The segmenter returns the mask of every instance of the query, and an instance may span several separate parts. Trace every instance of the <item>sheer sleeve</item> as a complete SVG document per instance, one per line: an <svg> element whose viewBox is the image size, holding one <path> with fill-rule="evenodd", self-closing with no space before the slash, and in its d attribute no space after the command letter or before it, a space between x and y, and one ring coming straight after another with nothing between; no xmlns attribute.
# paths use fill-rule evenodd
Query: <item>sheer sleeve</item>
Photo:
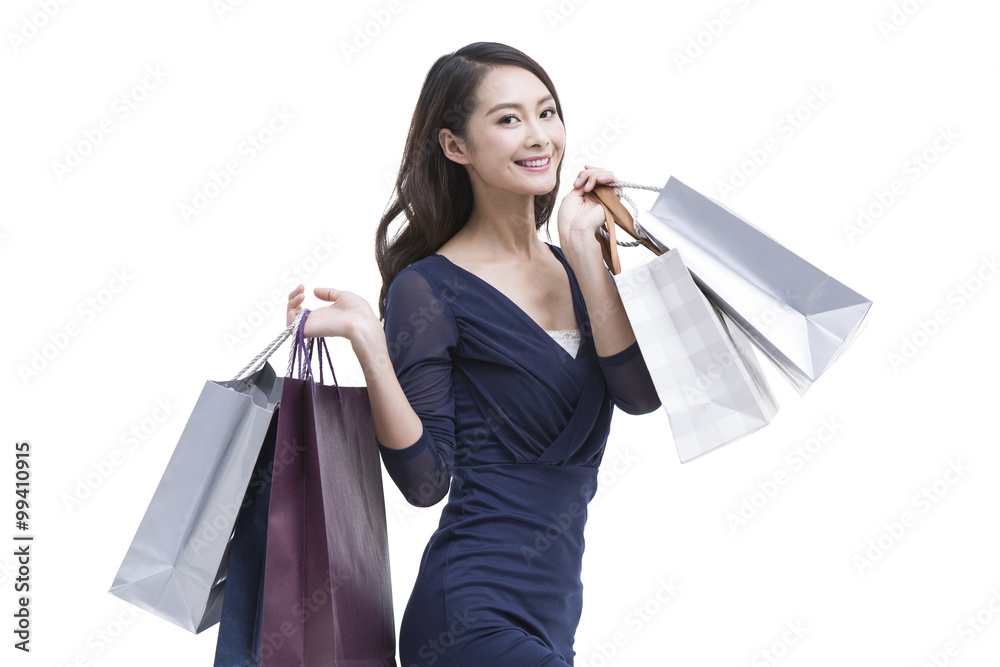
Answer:
<svg viewBox="0 0 1000 667"><path fill-rule="evenodd" d="M384 328L389 355L399 382L411 406L423 423L423 430L416 442L403 449L391 449L378 442L380 454L388 473L410 504L428 508L440 501L448 492L454 455L455 435L455 416L454 395L451 379L452 365L451 354L457 342L457 327L448 304L438 298L436 291L419 270L409 267L396 275L387 291Z"/></svg>
<svg viewBox="0 0 1000 667"><path fill-rule="evenodd" d="M638 415L653 412L661 406L661 402L657 394L637 341L614 355L603 357L598 355L598 360L616 406L628 414ZM615 275L609 270L613 283Z"/></svg>
<svg viewBox="0 0 1000 667"><path fill-rule="evenodd" d="M607 357L598 356L598 360L616 406L628 414L638 415L653 412L661 406L661 402L656 392L650 375L639 349L638 342L634 343L620 352Z"/></svg>

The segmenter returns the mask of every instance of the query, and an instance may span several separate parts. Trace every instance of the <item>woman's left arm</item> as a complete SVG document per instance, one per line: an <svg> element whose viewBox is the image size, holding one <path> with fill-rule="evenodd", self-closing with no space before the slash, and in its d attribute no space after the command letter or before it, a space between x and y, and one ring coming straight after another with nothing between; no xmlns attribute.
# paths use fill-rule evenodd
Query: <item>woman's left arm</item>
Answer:
<svg viewBox="0 0 1000 667"><path fill-rule="evenodd" d="M600 244L596 236L597 230L605 221L604 208L589 194L595 185L615 182L615 177L610 171L586 165L575 182L573 190L563 199L558 212L558 228L561 248L575 275L584 297L596 350L607 383L617 406L628 414L644 414L654 411L661 405L611 274L604 262Z"/></svg>

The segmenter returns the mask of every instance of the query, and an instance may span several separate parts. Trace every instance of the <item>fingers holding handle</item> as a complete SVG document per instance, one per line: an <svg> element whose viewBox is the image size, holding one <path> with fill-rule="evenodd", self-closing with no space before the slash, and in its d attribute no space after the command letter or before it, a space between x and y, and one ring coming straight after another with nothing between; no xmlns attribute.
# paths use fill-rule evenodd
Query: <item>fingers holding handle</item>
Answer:
<svg viewBox="0 0 1000 667"><path fill-rule="evenodd" d="M286 316L286 326L291 325L302 309L302 305L304 301L304 285L300 284L289 294Z"/></svg>

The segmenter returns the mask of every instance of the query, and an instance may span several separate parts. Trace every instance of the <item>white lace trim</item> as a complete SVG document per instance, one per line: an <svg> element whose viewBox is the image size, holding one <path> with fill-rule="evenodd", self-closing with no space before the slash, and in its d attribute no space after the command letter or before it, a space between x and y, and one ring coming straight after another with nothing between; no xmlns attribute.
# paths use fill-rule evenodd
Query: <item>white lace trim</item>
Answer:
<svg viewBox="0 0 1000 667"><path fill-rule="evenodd" d="M546 332L572 356L575 358L581 341L581 337L580 328L567 330L547 330Z"/></svg>

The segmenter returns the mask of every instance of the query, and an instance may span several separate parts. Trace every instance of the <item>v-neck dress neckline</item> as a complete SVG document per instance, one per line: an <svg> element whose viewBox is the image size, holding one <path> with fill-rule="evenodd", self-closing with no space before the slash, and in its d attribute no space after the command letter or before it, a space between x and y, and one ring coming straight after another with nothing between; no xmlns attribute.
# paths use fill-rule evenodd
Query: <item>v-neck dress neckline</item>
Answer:
<svg viewBox="0 0 1000 667"><path fill-rule="evenodd" d="M566 355L572 360L579 360L582 356L579 351L574 356L556 340L509 297L490 283L472 272L456 264L444 255L435 252L430 255L438 257L465 274L470 276L493 293L530 328L557 348L561 353ZM543 241L563 266L569 281L574 309L574 314L577 320L577 326L581 333L581 348L584 343L583 329L580 325L583 299L573 273L568 265L567 261L557 249L547 242Z"/></svg>

